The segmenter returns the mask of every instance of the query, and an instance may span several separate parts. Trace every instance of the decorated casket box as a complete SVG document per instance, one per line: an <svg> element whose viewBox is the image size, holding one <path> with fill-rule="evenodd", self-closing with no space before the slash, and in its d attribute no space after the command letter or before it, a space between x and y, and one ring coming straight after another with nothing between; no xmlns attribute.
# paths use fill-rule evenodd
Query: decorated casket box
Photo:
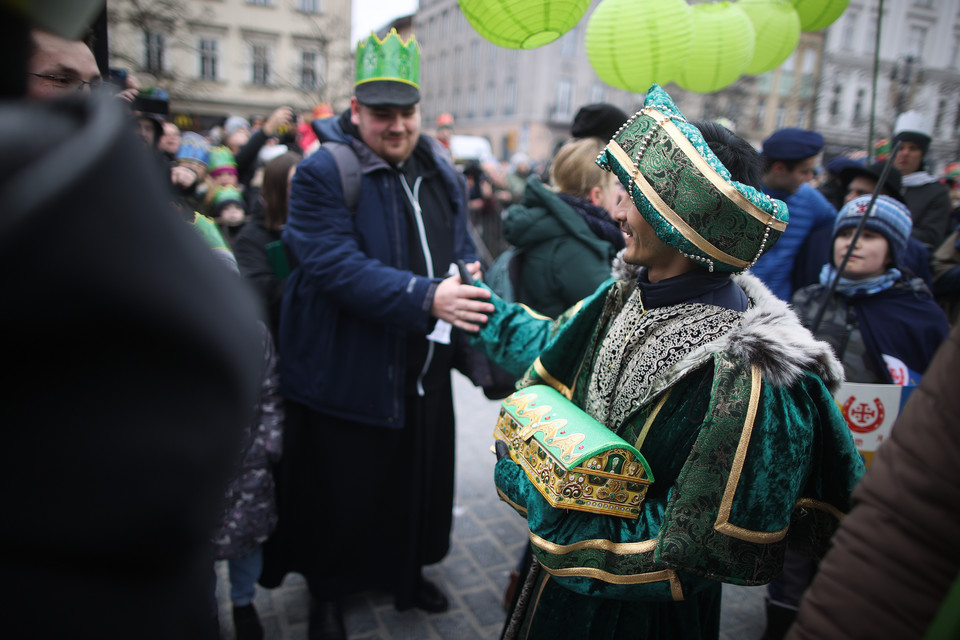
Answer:
<svg viewBox="0 0 960 640"><path fill-rule="evenodd" d="M494 436L507 444L513 460L521 466L532 483L552 506L562 508L637 519L648 487L654 481L649 466L637 449L606 428L551 387L544 385L534 385L516 392L503 400Z"/></svg>

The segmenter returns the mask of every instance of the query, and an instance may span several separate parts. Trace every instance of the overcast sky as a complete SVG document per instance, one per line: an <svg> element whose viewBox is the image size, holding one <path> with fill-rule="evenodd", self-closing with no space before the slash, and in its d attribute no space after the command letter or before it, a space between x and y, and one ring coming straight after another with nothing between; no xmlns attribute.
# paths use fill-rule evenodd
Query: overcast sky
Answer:
<svg viewBox="0 0 960 640"><path fill-rule="evenodd" d="M375 31L398 17L414 13L418 6L418 0L352 0L352 27L351 48L355 47L358 40L368 37L371 31Z"/></svg>

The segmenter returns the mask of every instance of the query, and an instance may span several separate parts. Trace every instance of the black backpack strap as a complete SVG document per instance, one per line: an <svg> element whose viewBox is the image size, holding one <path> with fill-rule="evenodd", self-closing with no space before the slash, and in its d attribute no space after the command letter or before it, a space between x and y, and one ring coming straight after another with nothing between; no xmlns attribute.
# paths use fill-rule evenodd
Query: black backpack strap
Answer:
<svg viewBox="0 0 960 640"><path fill-rule="evenodd" d="M359 201L361 180L361 173L358 158L352 147L348 144L331 141L321 143L322 148L326 149L332 156L338 168L346 206L350 209L351 213L355 213Z"/></svg>

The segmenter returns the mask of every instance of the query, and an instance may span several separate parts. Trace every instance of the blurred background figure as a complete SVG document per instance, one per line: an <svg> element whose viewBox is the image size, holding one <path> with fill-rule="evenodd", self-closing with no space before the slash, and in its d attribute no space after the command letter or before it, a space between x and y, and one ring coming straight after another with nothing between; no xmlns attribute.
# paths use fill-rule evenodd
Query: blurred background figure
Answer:
<svg viewBox="0 0 960 640"><path fill-rule="evenodd" d="M0 10L5 55L0 82L0 266L16 276L4 280L5 311L0 318L4 363L16 374L5 386L0 418L6 444L0 453L0 490L5 514L0 524L0 625L6 638L214 638L206 586L213 557L210 538L239 449L241 432L256 401L259 360L255 302L170 208L166 177L161 178L131 127L122 101L87 93L101 78L88 48L77 39L104 4L87 0L16 2L2 0Z"/></svg>
<svg viewBox="0 0 960 640"><path fill-rule="evenodd" d="M180 129L172 122L163 122L163 129L162 134L156 146L169 162L173 163L176 159L176 155L179 148L181 137Z"/></svg>
<svg viewBox="0 0 960 640"><path fill-rule="evenodd" d="M784 128L776 131L763 141L762 156L764 161L763 184L764 193L787 204L790 217L787 229L776 245L765 253L749 271L766 284L776 296L788 302L793 292L792 278L797 254L810 234L818 228L832 226L837 211L818 190L809 185L820 162L820 156L824 143L823 135L815 131L795 128Z"/></svg>
<svg viewBox="0 0 960 640"><path fill-rule="evenodd" d="M287 219L290 182L302 157L297 152L287 152L266 163L259 196L248 221L234 240L234 248L241 274L252 284L258 295L272 334L276 337L279 326L280 308L284 289L290 265L286 263L286 257L281 242L281 233Z"/></svg>
<svg viewBox="0 0 960 640"><path fill-rule="evenodd" d="M623 237L611 214L623 192L615 176L596 165L595 160L606 144L601 138L573 139L560 149L551 166L551 189L534 176L529 177L522 203L511 206L504 221L504 236L517 250L513 259L519 261L519 287L514 288L514 299L549 317L554 317L594 291L610 274L611 261L624 244Z"/></svg>
<svg viewBox="0 0 960 640"><path fill-rule="evenodd" d="M916 111L907 111L898 116L894 129L894 142L900 141L901 145L894 160L894 165L903 175L903 196L913 218L913 235L932 251L938 247L952 229L950 222L951 208L948 188L926 170L925 157L932 140L930 125L926 117Z"/></svg>

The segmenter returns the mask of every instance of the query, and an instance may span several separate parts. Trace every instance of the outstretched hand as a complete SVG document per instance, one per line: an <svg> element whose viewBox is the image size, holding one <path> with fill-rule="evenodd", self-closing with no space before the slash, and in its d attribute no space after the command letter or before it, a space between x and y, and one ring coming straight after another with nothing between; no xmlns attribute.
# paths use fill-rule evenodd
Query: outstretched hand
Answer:
<svg viewBox="0 0 960 640"><path fill-rule="evenodd" d="M431 308L431 315L439 319L444 320L456 327L472 333L478 332L487 321L488 315L494 312L494 306L487 301L490 297L490 292L485 289L479 287L463 284L458 274L447 278L440 282L436 291ZM477 277L480 273L480 265L478 261L467 266L472 276Z"/></svg>

